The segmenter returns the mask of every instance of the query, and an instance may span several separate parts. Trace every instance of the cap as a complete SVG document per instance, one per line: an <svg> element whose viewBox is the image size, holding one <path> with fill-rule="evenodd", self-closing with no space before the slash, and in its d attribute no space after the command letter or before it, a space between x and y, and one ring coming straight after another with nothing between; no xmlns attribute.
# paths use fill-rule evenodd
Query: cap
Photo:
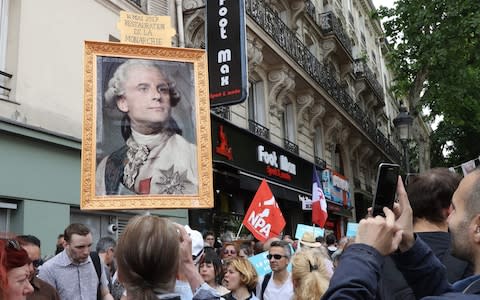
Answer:
<svg viewBox="0 0 480 300"><path fill-rule="evenodd" d="M202 234L199 231L191 229L189 225L185 225L185 229L187 233L188 233L192 240L192 258L195 264L197 264L200 260L204 251L204 243Z"/></svg>

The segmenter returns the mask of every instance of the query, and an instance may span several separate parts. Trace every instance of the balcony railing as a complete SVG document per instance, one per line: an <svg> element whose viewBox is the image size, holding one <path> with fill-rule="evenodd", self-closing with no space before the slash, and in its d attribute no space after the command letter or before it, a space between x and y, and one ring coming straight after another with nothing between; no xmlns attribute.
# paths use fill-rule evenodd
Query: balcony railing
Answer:
<svg viewBox="0 0 480 300"><path fill-rule="evenodd" d="M357 78L365 78L372 88L372 89L381 102L384 102L384 94L383 89L382 87L373 74L373 73L369 67L367 66L365 62L357 58L354 62L354 73Z"/></svg>
<svg viewBox="0 0 480 300"><path fill-rule="evenodd" d="M294 143L287 139L284 139L284 146L285 150L286 150L290 152L298 155L299 151L298 145Z"/></svg>
<svg viewBox="0 0 480 300"><path fill-rule="evenodd" d="M224 119L229 120L230 120L230 107L228 106L217 106L219 107L212 108L211 111L215 114L219 116Z"/></svg>
<svg viewBox="0 0 480 300"><path fill-rule="evenodd" d="M320 29L323 34L334 34L351 57L352 55L352 45L350 40L346 32L339 21L332 12L328 12L320 14L319 21L316 16L316 10L314 4L309 0L305 0L305 6L306 12Z"/></svg>
<svg viewBox="0 0 480 300"><path fill-rule="evenodd" d="M322 169L326 169L327 165L325 160L320 158L321 157L316 156L314 157L315 163L315 164L321 168Z"/></svg>
<svg viewBox="0 0 480 300"><path fill-rule="evenodd" d="M249 17L257 23L301 68L339 104L346 112L352 116L355 121L374 142L389 155L392 160L396 162L401 162L401 157L400 153L391 143L375 126L370 120L366 114L353 100L347 92L336 80L329 70L320 62L316 58L308 49L297 37L283 22L271 8L261 0L246 0L246 11Z"/></svg>
<svg viewBox="0 0 480 300"><path fill-rule="evenodd" d="M8 99L11 89L9 88L5 85L3 84L13 77L13 75L5 72L4 71L0 71L0 97L2 97L2 96Z"/></svg>
<svg viewBox="0 0 480 300"><path fill-rule="evenodd" d="M315 6L310 0L306 0L305 2L305 6L306 12L312 19L313 20L316 22L316 10Z"/></svg>
<svg viewBox="0 0 480 300"><path fill-rule="evenodd" d="M250 119L248 120L249 124L249 130L254 134L267 140L269 140L269 129L258 123Z"/></svg>
<svg viewBox="0 0 480 300"><path fill-rule="evenodd" d="M139 7L141 7L141 0L130 0L128 1L134 4Z"/></svg>
<svg viewBox="0 0 480 300"><path fill-rule="evenodd" d="M342 25L335 15L331 12L325 12L320 15L320 25L319 23L321 29L324 34L334 34L349 54L352 57L352 44L347 34Z"/></svg>

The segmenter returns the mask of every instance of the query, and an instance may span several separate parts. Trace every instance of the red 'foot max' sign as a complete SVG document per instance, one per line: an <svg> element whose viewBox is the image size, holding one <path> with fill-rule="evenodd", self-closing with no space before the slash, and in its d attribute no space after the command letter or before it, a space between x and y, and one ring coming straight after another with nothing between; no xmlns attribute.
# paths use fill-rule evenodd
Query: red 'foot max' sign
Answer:
<svg viewBox="0 0 480 300"><path fill-rule="evenodd" d="M207 16L207 24L206 28L208 61L210 106L212 107L236 104L245 100L247 96L247 84L245 28L245 12L244 1L238 0L206 0Z"/></svg>

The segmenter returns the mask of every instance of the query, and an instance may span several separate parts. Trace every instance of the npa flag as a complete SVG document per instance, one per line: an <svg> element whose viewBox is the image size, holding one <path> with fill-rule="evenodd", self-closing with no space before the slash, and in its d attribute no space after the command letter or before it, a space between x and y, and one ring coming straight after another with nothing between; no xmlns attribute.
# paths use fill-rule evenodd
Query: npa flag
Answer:
<svg viewBox="0 0 480 300"><path fill-rule="evenodd" d="M326 200L322 188L321 183L318 176L315 166L313 168L313 173L312 196L312 222L318 225L319 227L324 228L324 226L328 216Z"/></svg>
<svg viewBox="0 0 480 300"><path fill-rule="evenodd" d="M243 224L258 240L263 242L273 237L277 237L284 228L286 223L282 213L267 183L264 178L261 183L243 220Z"/></svg>

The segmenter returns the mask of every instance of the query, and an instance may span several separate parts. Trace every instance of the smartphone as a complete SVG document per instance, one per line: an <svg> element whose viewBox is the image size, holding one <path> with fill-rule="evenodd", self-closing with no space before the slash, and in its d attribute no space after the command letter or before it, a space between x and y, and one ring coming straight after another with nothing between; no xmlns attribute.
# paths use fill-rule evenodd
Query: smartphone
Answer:
<svg viewBox="0 0 480 300"><path fill-rule="evenodd" d="M397 184L399 173L400 168L398 164L381 163L378 168L376 186L375 192L372 205L372 215L375 216L379 215L384 216L386 215L383 212L383 207L388 207L389 209L393 209L395 198Z"/></svg>

